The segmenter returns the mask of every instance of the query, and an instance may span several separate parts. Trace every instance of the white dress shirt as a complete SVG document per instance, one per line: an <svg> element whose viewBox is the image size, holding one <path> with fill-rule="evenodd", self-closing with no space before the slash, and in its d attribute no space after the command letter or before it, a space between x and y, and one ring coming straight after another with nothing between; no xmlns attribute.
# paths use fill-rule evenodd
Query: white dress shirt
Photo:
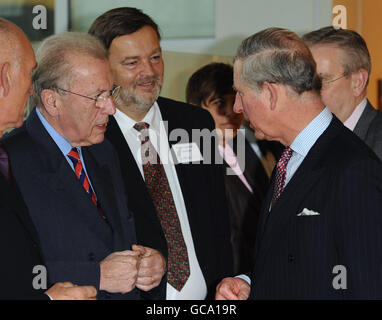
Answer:
<svg viewBox="0 0 382 320"><path fill-rule="evenodd" d="M173 160L171 155L166 128L163 122L160 110L156 101L147 114L141 121L149 124L149 136L152 144L159 155L165 171L173 197L175 205L180 222L182 232L188 252L190 270L190 274L189 278L180 292L167 283L167 289L166 300L200 300L205 298L207 294L207 286L196 256L194 245L188 219L187 212ZM127 142L134 157L143 179L145 179L142 165L141 150L141 142L139 138L140 133L133 127L137 122L129 117L118 109L114 116Z"/></svg>

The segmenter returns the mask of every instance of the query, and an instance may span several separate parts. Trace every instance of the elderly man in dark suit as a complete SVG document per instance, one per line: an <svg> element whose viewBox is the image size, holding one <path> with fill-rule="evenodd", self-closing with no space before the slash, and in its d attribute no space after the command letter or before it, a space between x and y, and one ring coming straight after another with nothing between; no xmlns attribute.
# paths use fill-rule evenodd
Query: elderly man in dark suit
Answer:
<svg viewBox="0 0 382 320"><path fill-rule="evenodd" d="M1 205L0 214L0 249L2 256L2 261L0 265L0 273L2 277L0 289L0 299L52 299L94 299L96 292L95 288L88 286L80 287L68 282L62 283L57 283L44 292L40 286L44 287L47 279L44 271L44 263L41 251L39 238L17 186L14 181L10 170L7 152L1 143L0 148L0 201ZM25 108L29 97L33 92L30 75L36 66L36 62L33 50L29 41L23 32L14 24L0 17L0 40L3 45L0 50L0 137L5 129L22 126ZM38 285L33 287L34 277L39 277ZM40 275L35 273L35 267L41 271Z"/></svg>
<svg viewBox="0 0 382 320"><path fill-rule="evenodd" d="M152 299L203 299L212 294L218 281L232 271L232 255L230 243L229 220L226 204L222 166L214 164L214 153L205 141L193 133L204 128L208 132L214 128L214 122L206 110L195 111L195 107L158 96L162 85L164 69L158 27L150 17L135 8L118 8L109 11L98 17L88 31L102 40L108 50L108 55L114 77L114 83L122 87L117 103L117 111L110 121L106 135L118 152L124 181L126 186L130 208L134 215L136 226L138 243L158 249L167 257L167 276L159 287L149 292L147 298Z"/></svg>
<svg viewBox="0 0 382 320"><path fill-rule="evenodd" d="M98 299L140 299L140 289L147 290L159 284L164 272L165 261L158 251L133 245L136 241L133 218L128 209L123 185L120 175L118 158L113 148L104 138L109 116L115 112L114 101L120 88L113 89L113 79L105 48L99 40L87 34L65 33L47 38L41 45L37 53L38 66L33 74L34 93L32 103L36 106L22 127L11 132L4 142L9 154L12 172L28 207L41 241L42 251L51 281L71 281L76 284L91 284L99 290ZM160 269L152 270L152 260Z"/></svg>
<svg viewBox="0 0 382 320"><path fill-rule="evenodd" d="M304 35L303 39L309 47L317 64L317 71L322 79L322 83L321 96L324 103L345 125L370 146L380 159L382 159L382 112L375 109L371 104L366 97L368 83L371 70L371 64L370 55L366 44L363 38L355 31L335 28L331 26L316 30Z"/></svg>
<svg viewBox="0 0 382 320"><path fill-rule="evenodd" d="M234 86L237 91L234 109L247 115L258 137L279 141L286 147L273 174L270 187L261 212L255 250L255 266L249 280L244 277L226 278L217 287L216 299L340 299L382 299L382 247L382 189L382 163L371 149L341 123L323 104L320 97L321 81L316 72L315 63L309 49L297 35L285 29L271 28L262 31L244 40L238 49L234 65Z"/></svg>

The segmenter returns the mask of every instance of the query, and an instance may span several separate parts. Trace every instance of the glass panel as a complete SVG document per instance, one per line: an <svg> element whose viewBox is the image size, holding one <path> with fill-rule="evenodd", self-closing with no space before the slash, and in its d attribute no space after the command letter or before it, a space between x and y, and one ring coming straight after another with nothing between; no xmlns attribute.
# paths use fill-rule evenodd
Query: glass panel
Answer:
<svg viewBox="0 0 382 320"><path fill-rule="evenodd" d="M13 22L23 30L31 41L39 41L54 33L54 0L0 0L0 9L1 17ZM34 6L43 6L41 7L36 7L35 14L33 11Z"/></svg>
<svg viewBox="0 0 382 320"><path fill-rule="evenodd" d="M128 0L101 1L87 0L71 0L71 23L73 31L87 32L93 21L101 14L113 8L125 6L135 7L140 9L154 19L155 22L159 25L163 39L188 38L194 38L215 37L215 0Z"/></svg>

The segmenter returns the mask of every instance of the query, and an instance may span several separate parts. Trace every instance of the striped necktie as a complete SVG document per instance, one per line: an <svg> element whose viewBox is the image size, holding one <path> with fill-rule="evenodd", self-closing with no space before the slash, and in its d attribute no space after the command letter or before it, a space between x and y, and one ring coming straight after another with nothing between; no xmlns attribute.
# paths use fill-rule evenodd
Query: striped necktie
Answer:
<svg viewBox="0 0 382 320"><path fill-rule="evenodd" d="M182 289L189 277L190 273L188 254L186 245L183 236L179 219L173 197L165 171L158 154L150 141L148 131L149 123L141 122L134 125L135 129L140 132L142 162L145 180L147 188L157 212L168 246L168 272L167 280L169 284L179 291Z"/></svg>
<svg viewBox="0 0 382 320"><path fill-rule="evenodd" d="M95 205L99 211L103 219L105 216L102 210L103 209L98 208L97 200L94 192L89 182L88 178L84 169L81 161L80 156L76 147L75 147L71 149L71 150L68 154L69 159L72 161L74 168L75 173L80 182L85 190L89 195L90 196L92 201Z"/></svg>

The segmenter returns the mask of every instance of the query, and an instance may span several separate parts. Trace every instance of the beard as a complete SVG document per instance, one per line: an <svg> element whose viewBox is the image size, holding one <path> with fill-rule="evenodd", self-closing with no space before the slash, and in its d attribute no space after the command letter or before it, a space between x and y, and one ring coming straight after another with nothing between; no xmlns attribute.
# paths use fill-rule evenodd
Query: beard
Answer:
<svg viewBox="0 0 382 320"><path fill-rule="evenodd" d="M147 112L158 98L162 87L163 80L159 75L155 75L150 77L145 77L137 80L127 87L123 87L119 96L120 104L129 108L133 108L137 111L143 112ZM150 82L154 82L154 88L146 90L145 89L137 88L138 85Z"/></svg>

